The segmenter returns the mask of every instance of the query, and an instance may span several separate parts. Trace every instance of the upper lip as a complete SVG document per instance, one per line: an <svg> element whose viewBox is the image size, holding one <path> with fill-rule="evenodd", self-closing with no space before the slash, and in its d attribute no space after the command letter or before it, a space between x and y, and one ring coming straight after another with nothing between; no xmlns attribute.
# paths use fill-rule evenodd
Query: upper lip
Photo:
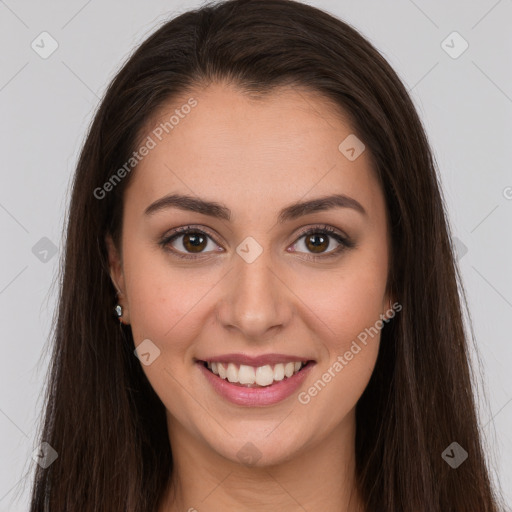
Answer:
<svg viewBox="0 0 512 512"><path fill-rule="evenodd" d="M265 354L257 356L251 356L239 353L235 353L231 354L226 354L198 359L198 361L224 363L231 363L256 367L267 365L273 365L281 363L296 362L303 362L313 360L310 358L296 355L276 354Z"/></svg>

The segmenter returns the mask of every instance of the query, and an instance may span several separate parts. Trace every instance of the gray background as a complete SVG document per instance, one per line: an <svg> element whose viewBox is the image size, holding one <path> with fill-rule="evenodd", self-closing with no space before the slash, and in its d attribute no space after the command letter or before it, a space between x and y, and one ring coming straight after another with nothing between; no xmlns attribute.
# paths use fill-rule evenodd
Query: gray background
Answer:
<svg viewBox="0 0 512 512"><path fill-rule="evenodd" d="M0 259L1 362L0 413L0 511L26 511L30 482L23 476L32 469L36 426L43 402L41 393L49 360L45 348L56 299L56 276L70 181L87 128L105 88L131 50L167 19L202 2L94 0L0 1L0 131L1 149L0 225L2 236ZM508 321L512 316L512 244L511 240L512 200L511 144L512 124L512 0L447 1L405 0L382 2L374 0L321 0L307 2L327 10L359 29L384 55L408 87L423 120L439 166L450 219L459 252L459 262L467 292L477 340L481 365L476 368L485 385L480 391L479 407L482 429L494 477L500 481L508 503L512 503L512 345ZM40 40L45 30L58 42L58 49L45 60L30 46L34 40L39 52L50 49L50 39ZM459 54L463 43L452 37L441 43L455 30L470 44L465 52L453 59L446 51Z"/></svg>

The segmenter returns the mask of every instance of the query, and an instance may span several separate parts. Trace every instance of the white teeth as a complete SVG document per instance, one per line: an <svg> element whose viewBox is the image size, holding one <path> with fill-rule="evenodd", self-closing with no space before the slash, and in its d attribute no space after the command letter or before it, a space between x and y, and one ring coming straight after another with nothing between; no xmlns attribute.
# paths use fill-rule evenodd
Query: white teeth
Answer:
<svg viewBox="0 0 512 512"><path fill-rule="evenodd" d="M227 375L226 369L223 364L219 362L217 365L218 374L222 379L226 379Z"/></svg>
<svg viewBox="0 0 512 512"><path fill-rule="evenodd" d="M274 365L274 375L273 377L275 381L279 381L283 380L284 376L285 376L284 365L281 363Z"/></svg>
<svg viewBox="0 0 512 512"><path fill-rule="evenodd" d="M294 363L290 362L285 365L284 370L285 376L289 378L290 377L293 375L294 371L295 368Z"/></svg>
<svg viewBox="0 0 512 512"><path fill-rule="evenodd" d="M253 367L245 365L240 365L240 368L238 372L238 382L242 384L254 384L255 381L257 381L255 370Z"/></svg>
<svg viewBox="0 0 512 512"><path fill-rule="evenodd" d="M256 369L256 383L261 386L267 386L272 384L274 375L273 368L269 365L265 365Z"/></svg>
<svg viewBox="0 0 512 512"><path fill-rule="evenodd" d="M238 369L233 363L229 363L227 369L227 378L229 382L238 382Z"/></svg>
<svg viewBox="0 0 512 512"><path fill-rule="evenodd" d="M306 364L302 362L279 363L273 366L269 365L265 365L257 368L247 365L237 365L233 363L208 362L207 366L211 371L222 379L226 379L232 383L237 383L248 386L252 386L255 384L259 386L269 386L275 381L282 381L285 377L290 378Z"/></svg>

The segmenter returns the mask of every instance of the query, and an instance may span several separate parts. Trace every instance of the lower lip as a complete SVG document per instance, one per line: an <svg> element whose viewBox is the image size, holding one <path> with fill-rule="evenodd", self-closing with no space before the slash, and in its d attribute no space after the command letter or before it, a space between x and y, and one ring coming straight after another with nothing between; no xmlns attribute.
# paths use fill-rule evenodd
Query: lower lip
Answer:
<svg viewBox="0 0 512 512"><path fill-rule="evenodd" d="M228 381L221 378L213 373L204 366L203 362L197 362L201 371L217 393L229 401L237 405L248 406L266 406L275 404L287 398L297 390L309 373L315 363L310 361L305 367L291 377L287 378L265 387L250 388L233 384Z"/></svg>

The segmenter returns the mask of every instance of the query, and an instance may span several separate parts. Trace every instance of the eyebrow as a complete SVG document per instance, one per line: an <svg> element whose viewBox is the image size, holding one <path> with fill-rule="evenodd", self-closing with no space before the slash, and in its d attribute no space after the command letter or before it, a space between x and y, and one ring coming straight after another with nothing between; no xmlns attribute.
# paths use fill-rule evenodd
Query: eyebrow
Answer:
<svg viewBox="0 0 512 512"><path fill-rule="evenodd" d="M188 195L176 194L171 194L158 199L146 208L144 214L150 216L160 211L170 208L177 208L186 211L194 212L206 215L223 220L231 221L231 210L226 206L217 202L209 201ZM278 218L279 224L296 219L302 216L316 212L329 210L335 208L350 208L367 217L367 212L358 201L348 196L341 194L334 194L305 201L300 201L287 206L280 211Z"/></svg>

